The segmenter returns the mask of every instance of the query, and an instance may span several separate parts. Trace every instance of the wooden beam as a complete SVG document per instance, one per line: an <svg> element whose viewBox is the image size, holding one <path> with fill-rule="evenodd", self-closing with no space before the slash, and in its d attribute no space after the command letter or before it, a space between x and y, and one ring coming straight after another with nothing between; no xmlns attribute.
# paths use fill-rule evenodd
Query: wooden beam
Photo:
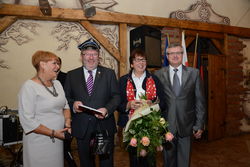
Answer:
<svg viewBox="0 0 250 167"><path fill-rule="evenodd" d="M17 20L17 17L13 16L5 16L2 18L0 18L0 33L1 33L12 24Z"/></svg>
<svg viewBox="0 0 250 167"><path fill-rule="evenodd" d="M39 5L40 9L43 14L43 15L47 16L51 16L51 7L48 1L49 0L39 0Z"/></svg>
<svg viewBox="0 0 250 167"><path fill-rule="evenodd" d="M120 76L124 75L129 72L127 70L128 65L127 56L127 31L128 33L127 28L127 24L121 23L123 24L119 24L119 40L120 56Z"/></svg>
<svg viewBox="0 0 250 167"><path fill-rule="evenodd" d="M190 45L195 38L196 37L187 37L185 40L186 48Z"/></svg>
<svg viewBox="0 0 250 167"><path fill-rule="evenodd" d="M175 20L177 19L158 17L148 16L127 14L115 12L99 11L96 12L96 15L90 18L86 18L83 11L79 9L72 9L52 8L52 16L45 16L40 12L39 7L35 6L20 5L8 4L1 4L0 15L6 15L17 16L28 19L56 20L71 21L87 20L95 22L100 22L106 24L111 23L116 24L123 23L131 25L143 25L156 26L165 27L163 26L172 27L176 27L189 30L196 30L209 32L224 33L246 38L250 38L250 28L237 27L233 26L200 22L193 21Z"/></svg>
<svg viewBox="0 0 250 167"><path fill-rule="evenodd" d="M117 59L118 63L120 60L120 55L118 49L115 48L101 33L88 21L81 21L80 23L94 38L98 40L107 51L116 59Z"/></svg>
<svg viewBox="0 0 250 167"><path fill-rule="evenodd" d="M224 34L220 33L212 32L204 31L206 32L202 31L186 30L185 31L186 36L191 36L195 37L197 32L198 34L199 32L199 37L209 38L220 39L224 39Z"/></svg>
<svg viewBox="0 0 250 167"><path fill-rule="evenodd" d="M219 40L215 39L211 39L212 42L221 53L222 54L224 54L224 47Z"/></svg>

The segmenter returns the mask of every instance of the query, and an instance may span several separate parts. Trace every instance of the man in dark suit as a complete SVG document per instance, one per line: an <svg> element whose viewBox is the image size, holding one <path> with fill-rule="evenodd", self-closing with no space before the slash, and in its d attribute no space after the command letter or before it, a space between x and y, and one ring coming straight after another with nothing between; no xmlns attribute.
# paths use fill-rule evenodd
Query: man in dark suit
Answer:
<svg viewBox="0 0 250 167"><path fill-rule="evenodd" d="M191 142L192 134L196 138L200 138L202 134L204 126L205 112L205 102L203 90L199 72L198 70L193 68L182 65L183 53L183 47L179 44L170 44L167 49L167 56L169 63L169 67L164 67L155 73L162 83L164 87L163 90L166 96L167 108L165 112L165 117L169 124L169 131L174 135L174 139L170 142L170 146L164 148L164 167L188 167L190 162L190 158Z"/></svg>
<svg viewBox="0 0 250 167"><path fill-rule="evenodd" d="M68 165L68 167L77 167L75 162L71 154L71 146L72 138L69 139L65 140L64 141L64 158L66 161ZM60 57L58 57L59 61L58 63L59 67L59 72L57 76L57 81L58 79L63 87L64 87L66 76L67 74L66 73L61 71L62 61Z"/></svg>
<svg viewBox="0 0 250 167"><path fill-rule="evenodd" d="M62 61L60 57L58 57L59 63L58 61L59 68L59 72L57 76L57 81L58 79L64 88L64 86L67 73L66 75L66 73L61 71Z"/></svg>
<svg viewBox="0 0 250 167"><path fill-rule="evenodd" d="M99 63L99 51L100 47L96 41L91 38L78 46L81 52L81 57L83 64L83 66L68 72L67 75L65 85L65 91L69 104L73 111L72 118L72 135L76 137L77 141L78 149L80 160L81 167L95 167L95 157L91 153L90 146L91 137L98 127L103 130L107 130L112 140L112 152L109 154L99 155L100 167L113 167L113 157L114 139L114 135L117 131L115 121L114 114L113 114L120 102L120 98L118 84L116 76L114 71L108 68L103 67L98 65ZM87 112L80 109L79 105L85 105L94 108L98 110L102 113L101 115L95 114L91 114ZM101 126L96 126L99 124Z"/></svg>

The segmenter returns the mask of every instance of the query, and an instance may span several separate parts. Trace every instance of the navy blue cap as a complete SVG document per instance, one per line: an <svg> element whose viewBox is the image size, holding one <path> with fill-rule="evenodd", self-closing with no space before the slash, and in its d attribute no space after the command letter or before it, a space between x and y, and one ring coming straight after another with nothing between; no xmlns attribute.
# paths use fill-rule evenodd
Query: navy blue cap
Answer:
<svg viewBox="0 0 250 167"><path fill-rule="evenodd" d="M86 41L79 45L78 44L78 49L81 50L85 50L90 49L99 50L100 49L100 45L92 38L91 38L87 40Z"/></svg>

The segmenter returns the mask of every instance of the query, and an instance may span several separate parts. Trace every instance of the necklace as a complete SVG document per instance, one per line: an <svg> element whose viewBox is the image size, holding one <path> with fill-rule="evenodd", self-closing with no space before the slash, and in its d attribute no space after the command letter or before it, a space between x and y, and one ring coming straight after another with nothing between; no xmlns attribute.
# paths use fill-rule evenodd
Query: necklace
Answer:
<svg viewBox="0 0 250 167"><path fill-rule="evenodd" d="M50 82L52 83L53 91L50 90L45 84L39 76L37 76L40 81L44 87L45 87L47 91L55 97L59 96L58 95L58 93L57 93L53 83L54 82Z"/></svg>

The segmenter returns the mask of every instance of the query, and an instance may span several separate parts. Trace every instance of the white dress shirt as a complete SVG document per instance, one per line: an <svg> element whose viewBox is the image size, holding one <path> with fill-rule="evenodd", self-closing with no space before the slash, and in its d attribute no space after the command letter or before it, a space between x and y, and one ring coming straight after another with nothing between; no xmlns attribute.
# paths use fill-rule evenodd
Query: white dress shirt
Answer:
<svg viewBox="0 0 250 167"><path fill-rule="evenodd" d="M144 96L145 92L145 91L142 87L143 82L146 76L146 72L145 71L141 77L139 77L135 76L134 72L132 72L132 78L134 82L136 89L136 98L137 100L141 99L139 97L142 93Z"/></svg>

